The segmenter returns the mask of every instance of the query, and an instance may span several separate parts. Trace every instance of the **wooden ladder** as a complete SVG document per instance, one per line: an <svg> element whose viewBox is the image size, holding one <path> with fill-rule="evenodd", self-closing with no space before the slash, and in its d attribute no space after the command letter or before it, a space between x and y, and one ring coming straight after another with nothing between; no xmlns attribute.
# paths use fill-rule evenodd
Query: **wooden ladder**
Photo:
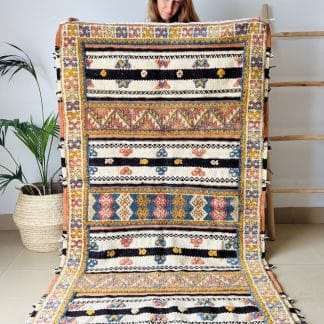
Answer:
<svg viewBox="0 0 324 324"><path fill-rule="evenodd" d="M273 194L288 193L324 193L324 188L289 188L273 189L271 184L272 176L270 170L270 158L268 153L268 178L269 182L266 189L267 203L267 211L266 215L267 227L267 233L271 240L275 240L275 220L274 209L272 199ZM280 141L295 141L324 140L324 134L318 134L310 135L301 134L297 135L273 136L269 136L269 142ZM324 81L288 81L286 82L270 82L270 88L283 87L313 87L324 86ZM324 37L324 31L298 31L296 32L284 32L274 33L270 36L273 38L285 38L298 37L302 38L309 37ZM264 4L262 8L262 19L268 22L270 21L269 10L268 4Z"/></svg>

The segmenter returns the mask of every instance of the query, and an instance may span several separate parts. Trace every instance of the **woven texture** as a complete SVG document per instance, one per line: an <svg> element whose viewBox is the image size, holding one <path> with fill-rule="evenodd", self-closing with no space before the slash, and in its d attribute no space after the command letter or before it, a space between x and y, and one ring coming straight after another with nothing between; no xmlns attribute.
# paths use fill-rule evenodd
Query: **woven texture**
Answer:
<svg viewBox="0 0 324 324"><path fill-rule="evenodd" d="M57 51L63 161L65 181L65 205L67 244L60 274L32 317L33 323L124 323L133 324L166 323L293 323L299 322L264 259L264 194L267 147L266 104L269 46L268 25L256 19L215 23L169 24L91 24L76 22L62 24L58 32Z"/></svg>
<svg viewBox="0 0 324 324"><path fill-rule="evenodd" d="M19 229L21 238L24 246L31 250L38 252L50 252L59 250L61 238L63 218L62 219L63 209L62 193L40 196L24 194L20 191L13 216L13 218L16 224Z"/></svg>

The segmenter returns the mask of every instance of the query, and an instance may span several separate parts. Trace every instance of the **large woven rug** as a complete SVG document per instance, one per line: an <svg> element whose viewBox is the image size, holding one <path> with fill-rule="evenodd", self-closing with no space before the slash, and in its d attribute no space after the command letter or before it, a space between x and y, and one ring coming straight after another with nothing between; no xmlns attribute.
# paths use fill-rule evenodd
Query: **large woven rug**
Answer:
<svg viewBox="0 0 324 324"><path fill-rule="evenodd" d="M218 23L166 24L94 24L78 22L64 23L59 28L56 47L63 158L62 162L65 180L65 230L67 241L59 274L31 317L32 323L124 323L133 324L168 323L300 323L299 318L271 272L264 258L265 227L263 214L265 197L267 143L266 102L270 49L268 26L256 18Z"/></svg>

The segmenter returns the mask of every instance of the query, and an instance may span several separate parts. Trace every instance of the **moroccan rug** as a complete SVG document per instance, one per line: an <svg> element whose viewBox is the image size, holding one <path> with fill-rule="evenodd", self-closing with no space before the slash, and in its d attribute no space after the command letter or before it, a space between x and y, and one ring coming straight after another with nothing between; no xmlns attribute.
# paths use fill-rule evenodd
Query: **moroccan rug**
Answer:
<svg viewBox="0 0 324 324"><path fill-rule="evenodd" d="M216 23L164 24L96 24L77 22L63 23L58 30L56 47L59 105L63 155L62 160L65 190L65 231L66 239L60 272L29 320L33 323L120 323L137 324L160 323L301 323L297 313L280 287L264 258L265 227L263 214L265 197L267 142L267 101L270 46L268 25L256 18Z"/></svg>

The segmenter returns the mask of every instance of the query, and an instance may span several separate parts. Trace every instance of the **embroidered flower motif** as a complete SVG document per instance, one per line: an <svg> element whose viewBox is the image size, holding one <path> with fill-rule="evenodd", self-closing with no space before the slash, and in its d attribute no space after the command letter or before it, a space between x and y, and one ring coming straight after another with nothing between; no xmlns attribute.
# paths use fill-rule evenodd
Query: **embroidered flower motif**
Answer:
<svg viewBox="0 0 324 324"><path fill-rule="evenodd" d="M123 258L119 261L120 265L123 265L128 266L133 264L133 261L129 258Z"/></svg>
<svg viewBox="0 0 324 324"><path fill-rule="evenodd" d="M146 78L148 74L147 70L141 70L141 76L142 78Z"/></svg>
<svg viewBox="0 0 324 324"><path fill-rule="evenodd" d="M198 315L201 319L202 320L206 321L210 321L214 320L217 316L217 314L205 313L199 313Z"/></svg>
<svg viewBox="0 0 324 324"><path fill-rule="evenodd" d="M192 177L193 176L197 176L201 177L205 176L205 173L201 168L197 167L191 172Z"/></svg>
<svg viewBox="0 0 324 324"><path fill-rule="evenodd" d="M132 153L133 153L133 149L131 148L120 148L119 153L123 156L127 157L128 156Z"/></svg>
<svg viewBox="0 0 324 324"><path fill-rule="evenodd" d="M108 308L118 309L125 308L126 306L126 304L124 302L117 300L113 301L108 305Z"/></svg>
<svg viewBox="0 0 324 324"><path fill-rule="evenodd" d="M207 59L205 58L200 58L202 59L197 59L193 65L192 67L195 68L208 68L210 66Z"/></svg>
<svg viewBox="0 0 324 324"><path fill-rule="evenodd" d="M168 84L167 80L159 80L158 83L155 88L158 89L169 89L172 87Z"/></svg>
<svg viewBox="0 0 324 324"><path fill-rule="evenodd" d="M159 247L165 247L166 245L166 239L165 241L164 237L160 236L155 242L155 245Z"/></svg>
<svg viewBox="0 0 324 324"><path fill-rule="evenodd" d="M128 59L119 59L116 64L115 67L115 68L120 69L129 69L131 68L131 64L130 64Z"/></svg>
<svg viewBox="0 0 324 324"><path fill-rule="evenodd" d="M125 315L119 315L113 314L115 315L108 315L107 318L108 322L115 322L120 321L123 317Z"/></svg>
<svg viewBox="0 0 324 324"><path fill-rule="evenodd" d="M107 253L107 257L112 257L110 258L115 257L116 253L116 251L114 250L108 250Z"/></svg>
<svg viewBox="0 0 324 324"><path fill-rule="evenodd" d="M132 174L132 170L128 167L124 167L120 169L120 175L130 175Z"/></svg>
<svg viewBox="0 0 324 324"><path fill-rule="evenodd" d="M210 161L210 164L214 166L218 166L219 165L219 161L218 160L214 160L214 159Z"/></svg>
<svg viewBox="0 0 324 324"><path fill-rule="evenodd" d="M98 251L99 249L99 247L97 243L95 242L90 242L89 247L90 250L93 251Z"/></svg>
<svg viewBox="0 0 324 324"><path fill-rule="evenodd" d="M247 318L248 321L262 320L263 318L263 316L261 312L252 312L254 313L249 313L248 317Z"/></svg>
<svg viewBox="0 0 324 324"><path fill-rule="evenodd" d="M133 81L131 80L116 80L116 82L118 86L118 88L128 88L130 83Z"/></svg>
<svg viewBox="0 0 324 324"><path fill-rule="evenodd" d="M182 248L176 247L175 246L172 250L173 253L176 254L182 254Z"/></svg>
<svg viewBox="0 0 324 324"><path fill-rule="evenodd" d="M175 159L174 161L174 165L183 165L183 160L181 159Z"/></svg>
<svg viewBox="0 0 324 324"><path fill-rule="evenodd" d="M103 69L102 69L100 73L100 75L103 79L104 78L107 76L107 71Z"/></svg>
<svg viewBox="0 0 324 324"><path fill-rule="evenodd" d="M235 309L235 307L230 305L229 306L225 306L225 309L229 312L233 312Z"/></svg>
<svg viewBox="0 0 324 324"><path fill-rule="evenodd" d="M223 78L225 75L225 70L222 68L221 68L217 70L217 75L219 78Z"/></svg>
<svg viewBox="0 0 324 324"><path fill-rule="evenodd" d="M200 88L200 87L204 89L205 87L206 89L206 84L208 80L209 79L197 79L193 80L195 87L196 88Z"/></svg>
<svg viewBox="0 0 324 324"><path fill-rule="evenodd" d="M160 322L165 323L167 323L168 319L166 315L162 314L155 314L157 315L153 315L150 320L151 322L155 322L160 323Z"/></svg>
<svg viewBox="0 0 324 324"><path fill-rule="evenodd" d="M237 147L233 149L230 153L230 157L235 158L239 158L241 153L240 147Z"/></svg>
<svg viewBox="0 0 324 324"><path fill-rule="evenodd" d="M122 238L121 241L121 245L125 247L129 247L133 241L133 238L131 237L124 237L126 238Z"/></svg>
<svg viewBox="0 0 324 324"><path fill-rule="evenodd" d="M140 253L138 254L143 256L147 254L147 250L143 248L138 250L140 251L137 253Z"/></svg>
<svg viewBox="0 0 324 324"><path fill-rule="evenodd" d="M95 310L91 309L92 310L87 310L86 313L88 316L91 316L95 314Z"/></svg>
<svg viewBox="0 0 324 324"><path fill-rule="evenodd" d="M230 168L229 171L230 175L236 180L240 179L239 178L239 174L240 176L239 171L239 169L237 168Z"/></svg>
<svg viewBox="0 0 324 324"><path fill-rule="evenodd" d="M94 82L90 79L87 79L86 82L86 87L89 88L93 88L96 86L92 83Z"/></svg>
<svg viewBox="0 0 324 324"><path fill-rule="evenodd" d="M201 258L195 257L191 260L191 263L194 265L203 265L204 263L204 262Z"/></svg>
<svg viewBox="0 0 324 324"><path fill-rule="evenodd" d="M166 256L162 255L156 255L154 258L155 262L156 262L160 265L164 263L166 260Z"/></svg>
<svg viewBox="0 0 324 324"><path fill-rule="evenodd" d="M140 308L132 308L131 311L132 314L138 314L140 310L138 309Z"/></svg>
<svg viewBox="0 0 324 324"><path fill-rule="evenodd" d="M182 78L184 73L183 70L178 70L176 73L177 78Z"/></svg>
<svg viewBox="0 0 324 324"><path fill-rule="evenodd" d="M240 57L236 57L235 60L236 63L238 67L242 67L243 65L243 59L240 55Z"/></svg>
<svg viewBox="0 0 324 324"><path fill-rule="evenodd" d="M171 61L170 59L163 59L159 58L155 60L156 64L158 65L159 69L163 68L167 68Z"/></svg>
<svg viewBox="0 0 324 324"><path fill-rule="evenodd" d="M140 159L139 165L140 164L141 165L145 165L149 164L149 160L147 159Z"/></svg>
<svg viewBox="0 0 324 324"><path fill-rule="evenodd" d="M193 244L194 247L199 247L201 244L203 240L201 237L195 237L197 238L193 238L189 241Z"/></svg>
<svg viewBox="0 0 324 324"><path fill-rule="evenodd" d="M239 264L239 262L237 258L227 258L226 261L227 263L234 266Z"/></svg>
<svg viewBox="0 0 324 324"><path fill-rule="evenodd" d="M94 259L88 259L87 262L87 268L91 268L95 267L98 263L98 261Z"/></svg>
<svg viewBox="0 0 324 324"><path fill-rule="evenodd" d="M97 173L98 172L98 168L94 166L90 166L88 169L89 175L91 176Z"/></svg>
<svg viewBox="0 0 324 324"><path fill-rule="evenodd" d="M206 150L197 148L196 148L192 150L192 154L198 157L202 157L206 152Z"/></svg>
<svg viewBox="0 0 324 324"><path fill-rule="evenodd" d="M242 78L240 78L236 79L233 83L233 87L242 87L242 80L243 82Z"/></svg>
<svg viewBox="0 0 324 324"><path fill-rule="evenodd" d="M157 157L166 157L168 156L167 151L163 148L162 148L158 150L156 154Z"/></svg>
<svg viewBox="0 0 324 324"><path fill-rule="evenodd" d="M156 172L160 175L162 176L163 175L167 172L168 168L164 166L158 166L160 167L156 167Z"/></svg>
<svg viewBox="0 0 324 324"><path fill-rule="evenodd" d="M106 159L104 160L106 161L104 161L106 165L109 164L107 165L112 165L114 163L114 159L110 158Z"/></svg>
<svg viewBox="0 0 324 324"><path fill-rule="evenodd" d="M158 298L153 298L152 303L154 306L159 307L164 307L166 306L168 301L166 300L168 299Z"/></svg>
<svg viewBox="0 0 324 324"><path fill-rule="evenodd" d="M217 257L218 252L215 250L209 250L208 253L209 256L212 257Z"/></svg>

